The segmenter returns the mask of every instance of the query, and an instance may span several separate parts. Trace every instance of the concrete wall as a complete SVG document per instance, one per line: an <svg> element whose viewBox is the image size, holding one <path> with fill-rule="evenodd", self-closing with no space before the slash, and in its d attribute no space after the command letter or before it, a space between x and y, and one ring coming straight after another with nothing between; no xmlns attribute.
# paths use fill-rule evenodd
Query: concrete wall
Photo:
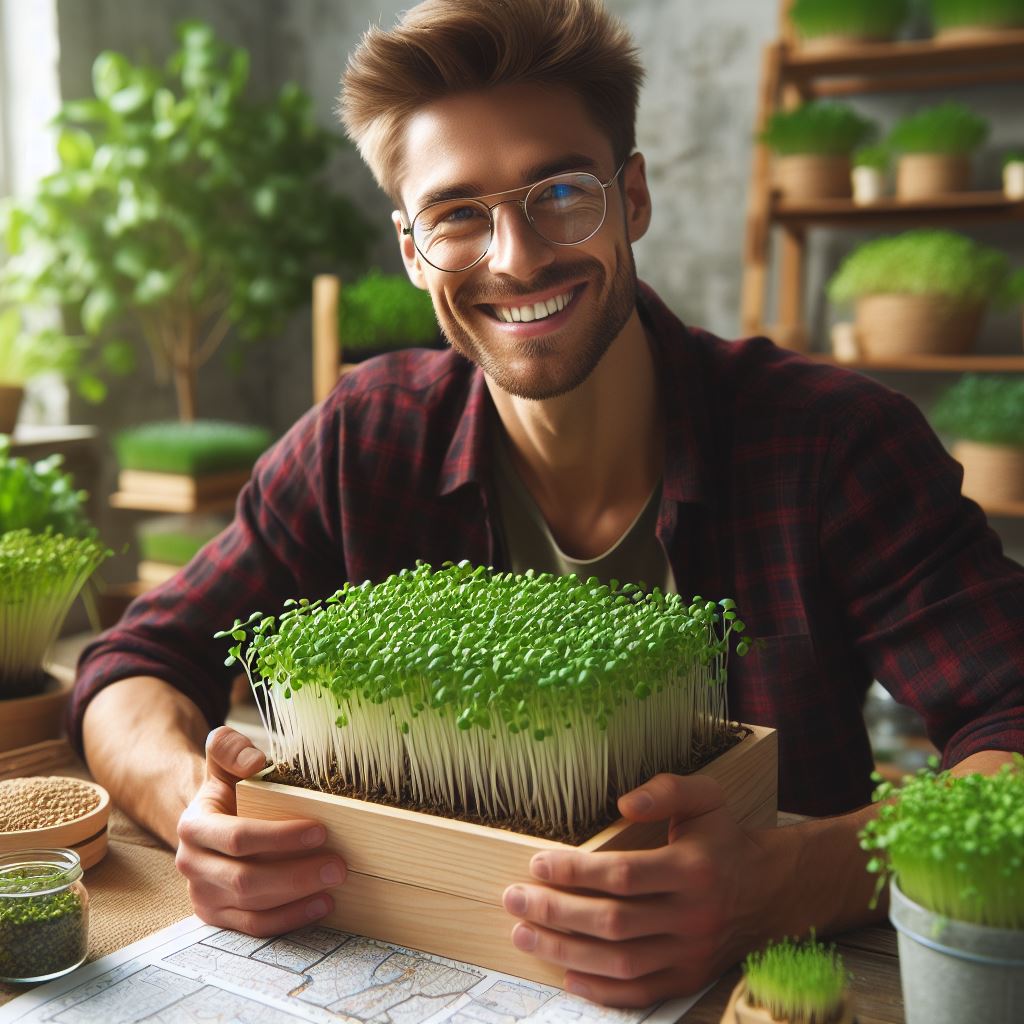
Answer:
<svg viewBox="0 0 1024 1024"><path fill-rule="evenodd" d="M639 271L684 319L729 337L738 333L742 247L756 97L762 47L777 34L777 6L769 0L605 0L631 27L645 56L649 76L640 109L639 145L647 158L656 214L651 230L636 248ZM347 55L369 22L391 23L410 0L155 0L126 4L118 0L58 0L62 88L68 99L89 90L89 68L94 55L106 47L161 58L173 48L172 26L184 16L204 17L231 41L247 46L253 55L254 89L269 90L292 78L313 94L321 121L332 124L337 83ZM299 314L284 334L253 350L241 376L211 365L201 382L201 412L262 421L280 432L309 405L309 316ZM862 235L826 232L812 237L808 298L808 315L823 337L833 313L823 300L822 287L842 256ZM389 207L354 153L340 158L335 172L383 228L375 260L383 267L399 268L388 217ZM173 411L170 393L154 394L147 375L120 388L97 419L108 429ZM1000 90L974 90L964 97L994 121L993 148L1022 141L1019 87ZM983 345L994 350L1020 350L1019 321L1007 314L989 318ZM938 99L929 95L875 98L860 105L887 125L900 112ZM918 377L884 378L927 405L952 379ZM978 236L1024 256L1018 228L989 227ZM1019 558L1024 550L1024 523L999 523ZM994 150L980 162L981 183L995 188L998 169ZM96 419L96 411L84 410L81 415Z"/></svg>

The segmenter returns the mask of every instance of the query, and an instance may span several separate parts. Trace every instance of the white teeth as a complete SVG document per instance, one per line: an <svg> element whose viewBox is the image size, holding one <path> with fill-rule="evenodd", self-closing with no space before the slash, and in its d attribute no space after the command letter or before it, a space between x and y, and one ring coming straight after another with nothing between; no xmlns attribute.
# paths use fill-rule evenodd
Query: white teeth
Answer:
<svg viewBox="0 0 1024 1024"><path fill-rule="evenodd" d="M561 311L566 307L572 296L571 291L545 301L526 306L514 307L493 306L494 314L504 322L529 322L542 319Z"/></svg>

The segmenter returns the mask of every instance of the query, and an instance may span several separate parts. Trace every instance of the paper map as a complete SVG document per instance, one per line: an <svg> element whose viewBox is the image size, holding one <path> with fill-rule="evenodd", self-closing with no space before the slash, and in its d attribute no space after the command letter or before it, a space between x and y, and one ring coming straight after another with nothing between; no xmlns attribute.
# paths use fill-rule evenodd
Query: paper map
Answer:
<svg viewBox="0 0 1024 1024"><path fill-rule="evenodd" d="M327 928L310 926L277 938L258 939L205 924L194 916L19 997L0 1009L0 1024L128 1024L287 1024L305 1022L320 1024L612 1024L673 1024L699 997L677 1000L641 1011L608 1009L567 994L558 989L437 956Z"/></svg>

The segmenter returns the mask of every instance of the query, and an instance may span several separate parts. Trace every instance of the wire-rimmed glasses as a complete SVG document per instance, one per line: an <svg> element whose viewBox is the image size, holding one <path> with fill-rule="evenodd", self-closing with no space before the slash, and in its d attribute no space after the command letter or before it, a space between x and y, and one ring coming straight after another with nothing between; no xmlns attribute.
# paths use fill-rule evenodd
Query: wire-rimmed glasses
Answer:
<svg viewBox="0 0 1024 1024"><path fill-rule="evenodd" d="M493 209L506 203L516 203L522 207L529 223L538 234L551 244L569 246L585 242L599 231L604 222L607 210L607 191L624 167L625 160L605 183L591 172L566 172L548 177L529 186L493 193L487 197L444 200L427 205L416 214L410 227L402 227L403 234L410 235L420 256L435 269L447 272L460 272L471 268L481 261L490 247L494 229ZM483 199L524 191L522 198L505 198L490 204Z"/></svg>

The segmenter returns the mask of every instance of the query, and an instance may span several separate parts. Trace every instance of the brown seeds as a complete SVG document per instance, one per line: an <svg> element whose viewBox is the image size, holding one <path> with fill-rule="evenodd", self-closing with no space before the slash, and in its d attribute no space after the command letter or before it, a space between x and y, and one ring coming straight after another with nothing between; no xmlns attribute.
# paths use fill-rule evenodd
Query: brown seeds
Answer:
<svg viewBox="0 0 1024 1024"><path fill-rule="evenodd" d="M48 827L72 821L85 815L96 808L100 802L100 794L85 781L60 777L34 777L0 781L0 832L11 832Z"/></svg>

